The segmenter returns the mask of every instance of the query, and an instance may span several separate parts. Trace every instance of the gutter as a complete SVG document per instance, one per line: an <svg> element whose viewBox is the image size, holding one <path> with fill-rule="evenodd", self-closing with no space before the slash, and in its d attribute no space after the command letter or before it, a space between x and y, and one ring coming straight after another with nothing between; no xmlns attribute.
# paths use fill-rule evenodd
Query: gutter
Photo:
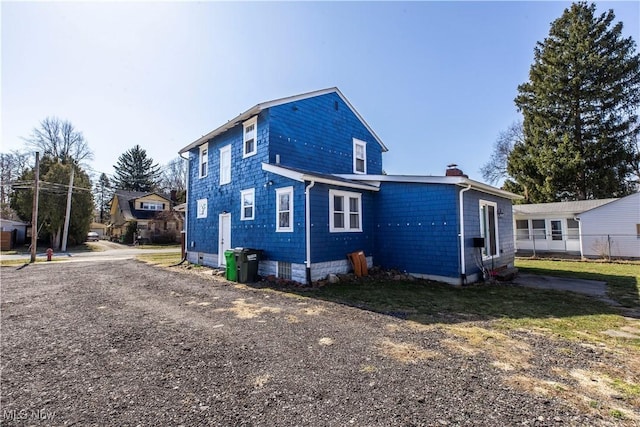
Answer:
<svg viewBox="0 0 640 427"><path fill-rule="evenodd" d="M461 264L460 273L460 285L464 285L466 282L466 269L465 246L464 217L464 202L463 193L471 189L473 185L469 184L466 188L461 189L459 193L460 217L460 260Z"/></svg>
<svg viewBox="0 0 640 427"><path fill-rule="evenodd" d="M306 248L306 279L307 285L311 286L311 232L310 228L311 226L310 221L311 217L310 208L310 190L315 186L315 181L312 180L309 185L306 186L305 191L305 226Z"/></svg>

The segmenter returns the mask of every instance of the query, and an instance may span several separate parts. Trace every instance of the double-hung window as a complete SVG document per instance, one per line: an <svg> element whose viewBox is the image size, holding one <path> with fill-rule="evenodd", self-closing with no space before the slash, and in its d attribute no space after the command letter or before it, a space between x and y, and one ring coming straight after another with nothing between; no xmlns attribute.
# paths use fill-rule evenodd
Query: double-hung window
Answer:
<svg viewBox="0 0 640 427"><path fill-rule="evenodd" d="M366 174L366 142L353 138L353 173Z"/></svg>
<svg viewBox="0 0 640 427"><path fill-rule="evenodd" d="M231 146L227 144L227 146L220 148L220 175L219 182L220 180L220 185L227 184L231 182Z"/></svg>
<svg viewBox="0 0 640 427"><path fill-rule="evenodd" d="M522 220L516 220L516 239L519 240L529 240L529 221L526 219Z"/></svg>
<svg viewBox="0 0 640 427"><path fill-rule="evenodd" d="M199 178L203 178L207 176L208 170L208 143L206 143L200 146L199 157Z"/></svg>
<svg viewBox="0 0 640 427"><path fill-rule="evenodd" d="M141 202L140 205L140 209L143 210L148 210L157 211L164 210L165 206L166 205L160 202Z"/></svg>
<svg viewBox="0 0 640 427"><path fill-rule="evenodd" d="M483 258L490 258L498 256L499 251L498 246L497 208L497 203L480 200L480 221L481 235L484 239L484 246L482 249L482 254Z"/></svg>
<svg viewBox="0 0 640 427"><path fill-rule="evenodd" d="M255 213L255 189L249 189L241 191L241 220L253 220Z"/></svg>
<svg viewBox="0 0 640 427"><path fill-rule="evenodd" d="M357 193L335 190L329 190L329 206L330 232L362 232L362 207L361 194Z"/></svg>
<svg viewBox="0 0 640 427"><path fill-rule="evenodd" d="M253 117L243 123L243 158L251 156L257 153L257 117Z"/></svg>
<svg viewBox="0 0 640 427"><path fill-rule="evenodd" d="M292 232L293 230L293 187L286 187L276 189L276 232Z"/></svg>

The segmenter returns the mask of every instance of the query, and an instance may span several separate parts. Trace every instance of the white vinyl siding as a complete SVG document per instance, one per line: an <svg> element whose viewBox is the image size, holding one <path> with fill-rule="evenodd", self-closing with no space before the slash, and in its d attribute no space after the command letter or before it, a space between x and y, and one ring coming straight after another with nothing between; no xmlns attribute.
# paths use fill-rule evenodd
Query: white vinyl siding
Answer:
<svg viewBox="0 0 640 427"><path fill-rule="evenodd" d="M243 158L251 156L257 153L257 117L253 117L243 123Z"/></svg>
<svg viewBox="0 0 640 427"><path fill-rule="evenodd" d="M249 189L241 191L241 220L253 220L255 213L255 189Z"/></svg>
<svg viewBox="0 0 640 427"><path fill-rule="evenodd" d="M293 232L293 187L286 187L284 188L280 188L276 190L276 232Z"/></svg>
<svg viewBox="0 0 640 427"><path fill-rule="evenodd" d="M361 194L357 193L334 190L329 190L329 206L330 232L362 232L362 209Z"/></svg>
<svg viewBox="0 0 640 427"><path fill-rule="evenodd" d="M220 185L227 184L231 182L231 145L224 146L220 150Z"/></svg>

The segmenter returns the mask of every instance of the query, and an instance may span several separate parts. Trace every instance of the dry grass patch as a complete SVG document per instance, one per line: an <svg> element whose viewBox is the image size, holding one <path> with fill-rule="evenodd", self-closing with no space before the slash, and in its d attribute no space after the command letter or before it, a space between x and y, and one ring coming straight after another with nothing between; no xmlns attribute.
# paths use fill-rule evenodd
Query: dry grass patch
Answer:
<svg viewBox="0 0 640 427"><path fill-rule="evenodd" d="M265 313L278 313L282 312L280 308L264 306L257 304L248 302L244 299L238 299L232 302L233 306L232 308L220 309L215 310L218 311L230 311L235 313L236 317L240 319L252 319L257 317Z"/></svg>
<svg viewBox="0 0 640 427"><path fill-rule="evenodd" d="M492 364L502 370L510 371L521 369L529 369L531 366L529 362L533 355L530 347L527 343L513 339L502 333L495 330L491 330L475 326L460 325L448 326L443 329L454 338L442 341L444 344L451 348L473 355L483 352L490 354L495 360Z"/></svg>
<svg viewBox="0 0 640 427"><path fill-rule="evenodd" d="M254 388L261 388L265 386L270 380L272 375L268 374L262 374L264 375L260 375L254 379L252 383L253 383Z"/></svg>
<svg viewBox="0 0 640 427"><path fill-rule="evenodd" d="M403 363L416 363L422 360L435 358L439 356L439 353L423 349L413 344L407 343L401 343L393 342L388 339L386 339L380 342L379 347L383 354L396 360Z"/></svg>
<svg viewBox="0 0 640 427"><path fill-rule="evenodd" d="M332 338L328 337L323 337L318 340L319 344L325 346L330 346L334 344L334 340Z"/></svg>

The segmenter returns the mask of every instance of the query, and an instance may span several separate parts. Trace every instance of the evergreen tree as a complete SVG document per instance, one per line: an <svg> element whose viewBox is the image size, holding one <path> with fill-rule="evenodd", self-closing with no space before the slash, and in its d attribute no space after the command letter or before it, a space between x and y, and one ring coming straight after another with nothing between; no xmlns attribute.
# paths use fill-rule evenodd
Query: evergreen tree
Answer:
<svg viewBox="0 0 640 427"><path fill-rule="evenodd" d="M124 190L150 192L158 189L161 173L160 168L158 164L154 164L152 159L147 156L146 150L142 149L138 144L131 149L122 154L118 159L117 165L115 165L114 188Z"/></svg>
<svg viewBox="0 0 640 427"><path fill-rule="evenodd" d="M615 16L611 10L596 17L594 3L579 2L566 9L561 17L552 23L549 36L535 47L533 64L529 74L529 81L519 86L515 103L523 114L524 142L515 144L508 160L507 173L515 180L514 187L522 188L528 202L543 202L591 199L623 196L633 191L632 184L633 165L636 154L634 144L638 131L638 108L640 104L640 55L636 54L633 38L622 38L622 23L613 24Z"/></svg>
<svg viewBox="0 0 640 427"><path fill-rule="evenodd" d="M109 208L109 203L113 195L112 185L108 177L105 173L101 173L98 182L95 187L94 197L98 200L96 200L99 211L99 219L101 223L105 223L109 219L110 215Z"/></svg>
<svg viewBox="0 0 640 427"><path fill-rule="evenodd" d="M67 198L71 169L75 168L71 205L68 240L68 245L74 245L85 241L93 215L94 206L91 191L91 183L88 174L84 171L74 162L61 162L49 156L44 156L40 164L40 189L38 210L39 238L47 241L55 249L60 248L66 212ZM11 195L11 206L23 221L31 221L33 205L33 188L15 190ZM21 180L33 182L35 171L33 167L23 173Z"/></svg>

